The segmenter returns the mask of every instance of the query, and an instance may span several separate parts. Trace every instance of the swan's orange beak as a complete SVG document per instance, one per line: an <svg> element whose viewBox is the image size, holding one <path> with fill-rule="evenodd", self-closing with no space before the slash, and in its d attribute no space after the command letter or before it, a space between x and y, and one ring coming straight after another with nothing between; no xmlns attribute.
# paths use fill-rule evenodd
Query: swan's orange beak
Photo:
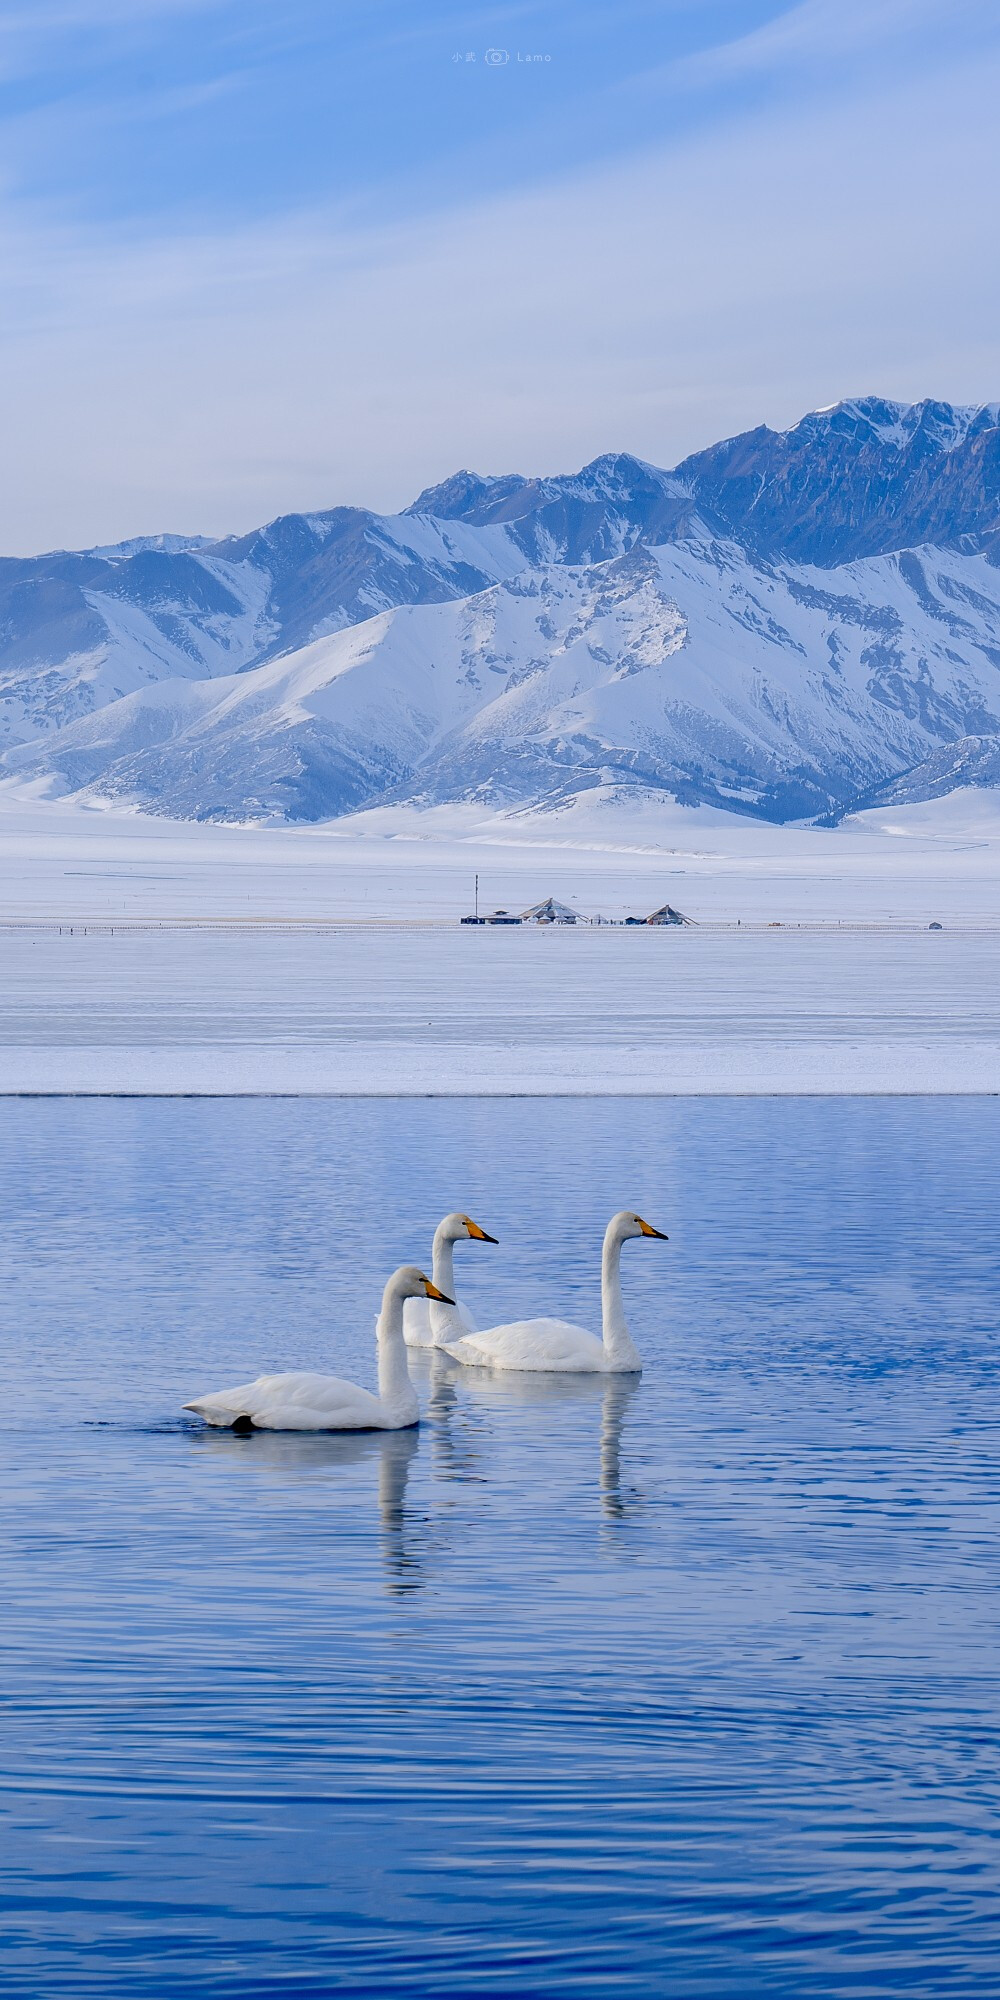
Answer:
<svg viewBox="0 0 1000 2000"><path fill-rule="evenodd" d="M469 1217L465 1215L464 1219L471 1239L497 1244L498 1240L483 1230Z"/></svg>
<svg viewBox="0 0 1000 2000"><path fill-rule="evenodd" d="M643 1235L643 1236L663 1240L669 1240L665 1233L658 1230L650 1225L640 1217L636 1217Z"/></svg>
<svg viewBox="0 0 1000 2000"><path fill-rule="evenodd" d="M424 1287L426 1296L430 1299L453 1305L455 1301L436 1287L429 1279L424 1279Z"/></svg>

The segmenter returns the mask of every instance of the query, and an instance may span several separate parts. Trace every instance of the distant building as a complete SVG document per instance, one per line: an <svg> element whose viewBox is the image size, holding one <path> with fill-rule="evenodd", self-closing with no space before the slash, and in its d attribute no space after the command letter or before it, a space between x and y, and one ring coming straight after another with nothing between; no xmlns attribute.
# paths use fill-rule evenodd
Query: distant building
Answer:
<svg viewBox="0 0 1000 2000"><path fill-rule="evenodd" d="M625 920L628 925L664 926L669 925L689 926L694 922L669 904L665 904L645 918L630 917Z"/></svg>
<svg viewBox="0 0 1000 2000"><path fill-rule="evenodd" d="M574 925L581 921L576 912L551 897L523 912L519 921L539 925L555 924Z"/></svg>

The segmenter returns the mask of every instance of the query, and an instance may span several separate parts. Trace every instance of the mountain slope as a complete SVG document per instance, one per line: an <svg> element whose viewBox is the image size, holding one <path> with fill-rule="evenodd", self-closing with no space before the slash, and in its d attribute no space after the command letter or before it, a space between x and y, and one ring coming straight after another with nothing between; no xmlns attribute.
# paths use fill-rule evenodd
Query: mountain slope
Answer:
<svg viewBox="0 0 1000 2000"><path fill-rule="evenodd" d="M193 540L178 547L126 544L117 550L0 561L0 748L31 738L164 678L204 678L242 670L319 635L357 623L383 607L461 597L523 567L524 555L502 527L488 530L409 517L386 518L341 508L327 515L285 517L246 537L209 545Z"/></svg>
<svg viewBox="0 0 1000 2000"><path fill-rule="evenodd" d="M457 602L398 608L245 672L213 681L174 680L137 692L8 755L4 768L22 777L55 774L62 789L121 799L182 817L321 819L387 800L553 801L598 785L666 790L677 798L780 819L835 814L956 738L1000 732L1000 574L984 557L932 551L869 559L832 573L803 565L753 565L738 545L702 535L658 550L639 547L599 565L534 569Z"/></svg>
<svg viewBox="0 0 1000 2000"><path fill-rule="evenodd" d="M284 517L249 535L217 542L168 534L87 552L0 563L0 770L195 816L316 818L387 798L541 800L599 783L646 785L778 819L835 814L912 773L964 738L989 739L1000 727L1000 404L971 409L866 398L810 415L784 433L761 428L692 456L671 473L617 453L559 479L456 473L394 517L348 508Z"/></svg>
<svg viewBox="0 0 1000 2000"><path fill-rule="evenodd" d="M874 807L920 804L968 788L980 790L1000 790L1000 733L988 736L964 736L935 750L918 764L882 785L869 797L858 802L858 811Z"/></svg>
<svg viewBox="0 0 1000 2000"><path fill-rule="evenodd" d="M963 408L928 401L911 407L869 397L810 415L784 434L761 428L689 459L676 471L705 517L721 530L737 533L743 545L760 555L780 556L828 565L925 544L956 548L969 541L982 550L996 550L1000 526L1000 405Z"/></svg>

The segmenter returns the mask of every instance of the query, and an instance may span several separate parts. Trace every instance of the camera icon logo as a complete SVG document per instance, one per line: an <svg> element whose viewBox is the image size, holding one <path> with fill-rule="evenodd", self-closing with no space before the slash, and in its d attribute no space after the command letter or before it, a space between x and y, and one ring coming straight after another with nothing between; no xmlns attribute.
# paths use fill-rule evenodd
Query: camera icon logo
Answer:
<svg viewBox="0 0 1000 2000"><path fill-rule="evenodd" d="M485 51L484 61L490 66L501 66L507 64L509 60L509 53L504 49L490 48Z"/></svg>

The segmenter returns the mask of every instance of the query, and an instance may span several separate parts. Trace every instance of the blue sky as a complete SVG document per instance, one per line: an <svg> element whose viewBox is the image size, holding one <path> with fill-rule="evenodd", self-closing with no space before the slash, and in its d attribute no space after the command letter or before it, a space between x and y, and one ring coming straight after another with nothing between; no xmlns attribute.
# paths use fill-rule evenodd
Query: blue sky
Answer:
<svg viewBox="0 0 1000 2000"><path fill-rule="evenodd" d="M0 227L5 277L0 325L0 412L9 448L0 547L14 551L167 528L239 529L284 509L353 500L390 508L461 463L491 470L561 470L617 446L666 463L716 436L865 390L977 400L999 396L995 206L1000 19L983 0L657 0L481 7L436 0L38 0L0 7Z"/></svg>

